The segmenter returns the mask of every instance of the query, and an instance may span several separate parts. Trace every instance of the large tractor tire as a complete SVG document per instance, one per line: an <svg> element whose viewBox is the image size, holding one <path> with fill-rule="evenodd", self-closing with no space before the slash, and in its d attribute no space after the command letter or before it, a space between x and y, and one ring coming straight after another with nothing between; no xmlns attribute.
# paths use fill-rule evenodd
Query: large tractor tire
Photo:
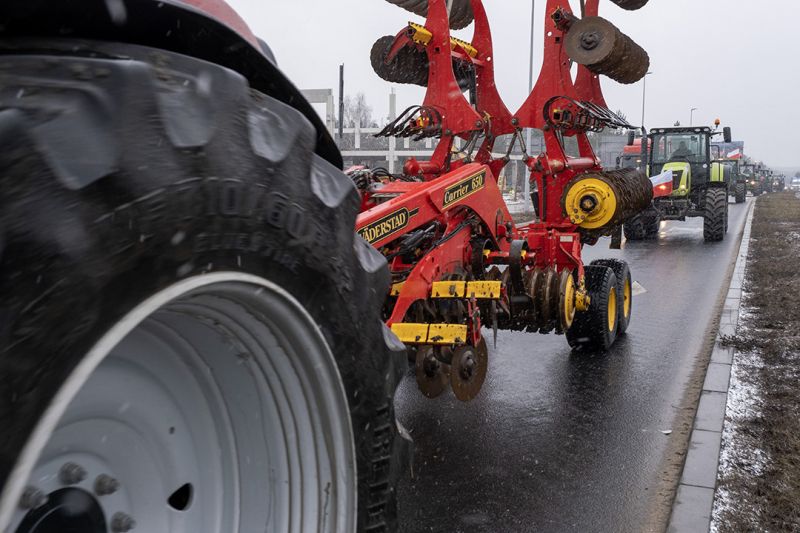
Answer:
<svg viewBox="0 0 800 533"><path fill-rule="evenodd" d="M660 218L657 211L652 207L629 219L623 226L624 234L627 240L633 241L648 240L655 240L658 236Z"/></svg>
<svg viewBox="0 0 800 533"><path fill-rule="evenodd" d="M617 335L620 336L626 332L630 323L633 309L633 282L629 266L626 261L614 259L600 259L592 262L591 266L603 266L613 269L617 284L618 318Z"/></svg>
<svg viewBox="0 0 800 533"><path fill-rule="evenodd" d="M704 223L703 227L704 239L707 242L717 242L722 241L727 230L728 218L728 199L727 190L723 188L710 188L706 190L703 214Z"/></svg>
<svg viewBox="0 0 800 533"><path fill-rule="evenodd" d="M569 344L573 349L585 351L607 351L617 338L619 321L617 280L612 268L599 265L585 266L586 285L590 298L589 310L576 312L574 321L570 329L565 333Z"/></svg>
<svg viewBox="0 0 800 533"><path fill-rule="evenodd" d="M26 52L2 57L0 70L0 280L0 531L125 531L249 533L255 531L384 531L396 528L395 486L407 447L394 416L393 395L404 368L404 348L383 324L379 312L390 281L384 258L353 233L360 201L349 178L314 154L315 129L297 110L249 88L245 78L224 68L184 56L138 46L49 40L20 47Z"/></svg>
<svg viewBox="0 0 800 533"><path fill-rule="evenodd" d="M736 183L734 190L735 201L737 204L746 202L746 192L747 192L745 183Z"/></svg>

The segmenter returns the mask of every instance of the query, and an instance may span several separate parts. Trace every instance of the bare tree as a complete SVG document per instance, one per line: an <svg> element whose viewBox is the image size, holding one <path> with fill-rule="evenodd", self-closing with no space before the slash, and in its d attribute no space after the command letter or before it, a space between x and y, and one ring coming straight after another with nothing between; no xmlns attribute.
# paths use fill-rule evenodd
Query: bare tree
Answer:
<svg viewBox="0 0 800 533"><path fill-rule="evenodd" d="M624 121L627 121L627 114L625 113L620 109L618 109L615 113L616 115ZM626 135L627 131L620 128L618 128L613 132L617 135Z"/></svg>
<svg viewBox="0 0 800 533"><path fill-rule="evenodd" d="M359 92L355 96L347 95L344 100L344 127L355 128L357 123L360 128L377 127L377 123L372 119L372 107L367 104L365 93Z"/></svg>

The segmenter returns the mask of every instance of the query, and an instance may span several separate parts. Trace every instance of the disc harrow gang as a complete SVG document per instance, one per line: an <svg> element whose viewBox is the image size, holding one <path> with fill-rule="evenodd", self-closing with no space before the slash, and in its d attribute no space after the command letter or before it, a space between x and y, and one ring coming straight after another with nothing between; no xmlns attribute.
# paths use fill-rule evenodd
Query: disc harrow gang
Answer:
<svg viewBox="0 0 800 533"><path fill-rule="evenodd" d="M523 282L519 287L511 281L512 266L501 272L495 265L486 274L486 278L501 281L504 296L499 301L495 311L489 307L495 302L483 304L481 311L484 316L495 317L497 329L547 334L553 332L562 333L571 327L576 309L577 287L575 271L567 268L558 271L556 267L543 268L536 266L528 266L519 270Z"/></svg>
<svg viewBox="0 0 800 533"><path fill-rule="evenodd" d="M575 62L585 66L594 73L604 75L620 83L631 84L641 80L649 70L650 62L648 53L610 22L600 17L588 17L571 22L566 36L565 49L568 56Z"/></svg>
<svg viewBox="0 0 800 533"><path fill-rule="evenodd" d="M587 134L610 128L633 127L605 105L596 74L601 73L627 84L637 80L650 65L647 54L609 22L596 17L600 0L584 0L585 20L577 19L563 0L546 0L544 61L540 77L524 105L513 115L499 97L494 78L494 54L488 20L481 0L389 0L427 18L425 25L410 22L395 35L379 38L370 55L376 74L392 83L411 83L427 87L423 104L407 108L376 135L438 139L430 161L406 160L401 172L359 168L350 173L363 199L356 231L388 259L393 285L383 308L386 324L407 347L420 392L433 399L450 387L458 400L474 399L485 381L489 354L482 328L491 328L495 341L498 330L567 334L572 345L581 344L574 333L599 317L617 317L616 298L593 301L591 294L609 295L589 284L581 249L604 235L619 235L620 225L650 205L653 193L649 179L635 170L604 171ZM516 142L522 149L534 188L538 221L524 225L515 225L497 184ZM523 128L542 129L546 150L534 157L524 152ZM452 38L450 31L465 17L474 21L474 35L470 42ZM506 134L514 137L507 154L495 156L495 140ZM564 138L575 138L578 156L565 153ZM577 78L573 82L566 55L579 61ZM625 10L645 5L643 0L617 1ZM596 265L593 276L605 279L605 267ZM607 334L605 346L614 340Z"/></svg>

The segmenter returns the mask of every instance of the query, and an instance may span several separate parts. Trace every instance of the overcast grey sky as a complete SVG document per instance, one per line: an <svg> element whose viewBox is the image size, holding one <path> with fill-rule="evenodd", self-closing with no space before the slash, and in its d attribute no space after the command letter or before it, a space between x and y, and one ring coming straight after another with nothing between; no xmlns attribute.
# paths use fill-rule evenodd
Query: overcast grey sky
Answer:
<svg viewBox="0 0 800 533"><path fill-rule="evenodd" d="M647 77L646 126L670 126L677 120L688 125L691 107L695 107L694 124L710 124L718 117L733 129L734 139L745 141L745 153L776 167L800 167L800 155L794 126L800 122L800 106L797 101L800 85L797 36L800 19L800 0L654 0L638 11L626 12L607 0L602 0L600 15L610 20L649 52L653 74ZM388 114L388 92L393 85L398 92L398 109L421 102L425 89L383 82L372 70L369 60L370 47L379 36L397 33L408 20L424 21L384 0L228 0L257 34L271 45L281 67L300 88L332 88L338 92L338 65L344 62L346 71L345 94L365 93L376 118ZM498 89L510 109L515 112L527 95L531 0L485 0L494 36ZM604 92L609 106L626 113L630 122L637 124L641 121L642 83L624 86L603 77ZM536 0L537 14L534 79L540 68L545 0ZM472 33L471 26L455 35L469 41ZM573 9L577 12L578 0L572 0Z"/></svg>

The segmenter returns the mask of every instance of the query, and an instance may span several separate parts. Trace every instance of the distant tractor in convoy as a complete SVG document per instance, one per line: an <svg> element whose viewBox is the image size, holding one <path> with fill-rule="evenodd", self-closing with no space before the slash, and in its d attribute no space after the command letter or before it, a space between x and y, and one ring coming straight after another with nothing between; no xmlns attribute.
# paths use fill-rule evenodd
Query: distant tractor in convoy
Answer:
<svg viewBox="0 0 800 533"><path fill-rule="evenodd" d="M704 217L704 239L708 242L722 241L728 229L728 197L733 183L730 161L712 161L711 138L719 133L709 127L674 127L653 129L648 136L649 152L647 163L647 174L652 177L671 171L673 191L671 195L655 198L650 208L636 216L624 225L624 234L629 241L657 238L660 220L684 220L688 217ZM731 130L726 127L723 131L725 142L731 142Z"/></svg>
<svg viewBox="0 0 800 533"><path fill-rule="evenodd" d="M752 194L754 197L760 195L763 191L758 173L758 165L749 161L740 165L740 170L745 177L746 191Z"/></svg>
<svg viewBox="0 0 800 533"><path fill-rule="evenodd" d="M737 204L746 202L747 184L747 177L741 171L739 160L727 160L722 163L726 168L726 173L730 171L731 177L731 184L733 195Z"/></svg>
<svg viewBox="0 0 800 533"><path fill-rule="evenodd" d="M627 145L623 147L623 150L621 155L617 157L616 164L617 169L634 169L642 171L645 169L647 163L646 156L642 154L642 137L636 137L632 135L629 139Z"/></svg>

